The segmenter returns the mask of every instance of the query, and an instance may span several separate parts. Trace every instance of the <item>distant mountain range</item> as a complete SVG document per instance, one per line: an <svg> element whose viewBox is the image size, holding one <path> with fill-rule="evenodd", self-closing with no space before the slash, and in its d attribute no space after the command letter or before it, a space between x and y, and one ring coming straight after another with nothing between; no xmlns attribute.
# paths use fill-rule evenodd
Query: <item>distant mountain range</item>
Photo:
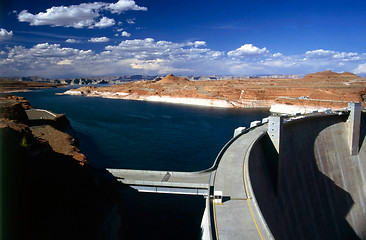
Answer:
<svg viewBox="0 0 366 240"><path fill-rule="evenodd" d="M165 76L149 75L122 75L124 76L102 77L83 77L79 78L59 79L55 79L45 78L37 76L17 77L0 77L0 80L18 81L33 82L51 83L71 85L78 85L101 84L116 84L144 80L160 80ZM244 79L253 78L299 78L298 75L283 75L261 75L239 76L225 76L221 75L201 76L181 76L186 78L191 81L214 80Z"/></svg>
<svg viewBox="0 0 366 240"><path fill-rule="evenodd" d="M19 77L0 77L0 79L5 80L16 81L39 82L55 83L59 84L76 85L100 84L108 84L128 82L142 80L153 80L158 77L156 76L134 75L124 75L126 76L104 77L84 77L80 78L60 79L53 79L45 78L37 76Z"/></svg>

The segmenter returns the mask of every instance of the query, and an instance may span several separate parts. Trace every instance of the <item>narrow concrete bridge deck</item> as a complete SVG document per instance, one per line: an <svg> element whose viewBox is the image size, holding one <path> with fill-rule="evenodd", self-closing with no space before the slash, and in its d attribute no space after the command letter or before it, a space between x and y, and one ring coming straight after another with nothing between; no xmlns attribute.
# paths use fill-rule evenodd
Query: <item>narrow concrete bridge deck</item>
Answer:
<svg viewBox="0 0 366 240"><path fill-rule="evenodd" d="M112 169L108 168L107 170L115 176L122 183L130 185L134 188L144 192L156 192L167 193L188 194L207 195L208 193L210 172L186 172L164 171L139 170L121 169Z"/></svg>

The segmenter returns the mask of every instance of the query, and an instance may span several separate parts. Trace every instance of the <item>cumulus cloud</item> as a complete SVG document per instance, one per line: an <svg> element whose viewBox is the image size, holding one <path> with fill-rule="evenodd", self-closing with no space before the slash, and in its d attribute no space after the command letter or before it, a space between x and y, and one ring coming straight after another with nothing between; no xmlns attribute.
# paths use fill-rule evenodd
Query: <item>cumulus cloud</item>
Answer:
<svg viewBox="0 0 366 240"><path fill-rule="evenodd" d="M72 39L68 39L64 41L67 43L80 43L81 41L80 40Z"/></svg>
<svg viewBox="0 0 366 240"><path fill-rule="evenodd" d="M12 38L13 34L13 33L11 30L10 32L5 29L1 28L0 31L0 41L3 40L7 40L11 38Z"/></svg>
<svg viewBox="0 0 366 240"><path fill-rule="evenodd" d="M360 64L352 71L356 74L366 74L366 63L362 63L364 64Z"/></svg>
<svg viewBox="0 0 366 240"><path fill-rule="evenodd" d="M105 8L109 10L113 13L119 13L117 14L124 12L128 10L144 11L148 11L146 7L141 7L137 5L136 4L133 0L120 0L116 3L111 4Z"/></svg>
<svg viewBox="0 0 366 240"><path fill-rule="evenodd" d="M126 21L127 23L133 25L131 24L135 24L135 19L127 19Z"/></svg>
<svg viewBox="0 0 366 240"><path fill-rule="evenodd" d="M34 26L44 25L57 26L80 28L106 28L115 25L115 20L101 15L101 11L109 11L112 13L121 13L129 10L144 11L148 8L138 6L133 0L120 0L116 3L95 2L93 3L82 3L78 5L62 6L54 6L45 10L47 11L34 14L30 13L26 10L21 11L18 15L18 20L21 22L27 22Z"/></svg>
<svg viewBox="0 0 366 240"><path fill-rule="evenodd" d="M308 51L304 54L308 57L315 58L327 58L325 57L333 56L335 52L334 51L319 49L316 50Z"/></svg>
<svg viewBox="0 0 366 240"><path fill-rule="evenodd" d="M201 47L206 46L206 42L204 41L197 41L193 42L189 42L188 45L197 47Z"/></svg>
<svg viewBox="0 0 366 240"><path fill-rule="evenodd" d="M126 37L130 37L131 35L131 34L125 31L122 31L121 36Z"/></svg>
<svg viewBox="0 0 366 240"><path fill-rule="evenodd" d="M250 44L245 44L236 50L230 51L226 54L230 57L248 57L264 55L270 52L264 47L265 48L259 48Z"/></svg>
<svg viewBox="0 0 366 240"><path fill-rule="evenodd" d="M62 60L56 63L58 65L71 65L72 64L72 60L67 59L63 59L65 60Z"/></svg>
<svg viewBox="0 0 366 240"><path fill-rule="evenodd" d="M252 45L247 49L252 49L251 53L256 52L261 55L249 59L238 57L230 57L228 52L216 51L208 48L206 42L202 41L180 43L169 41L157 41L152 38L123 40L118 44L112 44L105 46L101 52L86 51L75 48L66 48L58 44L41 43L29 48L21 46L8 47L0 53L0 75L40 75L51 77L91 76L129 74L160 74L173 73L177 74L208 75L216 74L229 75L274 74L299 74L320 71L327 69L338 72L348 71L366 74L366 53L340 52L328 50L313 50L296 55L286 55L279 53L271 53L265 48L257 48ZM88 41L105 42L107 37L92 38Z"/></svg>
<svg viewBox="0 0 366 240"><path fill-rule="evenodd" d="M92 42L96 43L107 42L109 41L109 38L105 37L92 37L92 38L88 40L88 42Z"/></svg>
<svg viewBox="0 0 366 240"><path fill-rule="evenodd" d="M99 22L95 23L95 25L93 26L100 28L104 28L109 27L115 25L115 20L110 18L104 17L102 17Z"/></svg>
<svg viewBox="0 0 366 240"><path fill-rule="evenodd" d="M316 49L318 50L307 51L305 54L306 57L305 60L310 59L326 59L329 61L355 61L360 60L360 57L358 53L350 52L349 53L345 52L340 52L328 50L320 49Z"/></svg>

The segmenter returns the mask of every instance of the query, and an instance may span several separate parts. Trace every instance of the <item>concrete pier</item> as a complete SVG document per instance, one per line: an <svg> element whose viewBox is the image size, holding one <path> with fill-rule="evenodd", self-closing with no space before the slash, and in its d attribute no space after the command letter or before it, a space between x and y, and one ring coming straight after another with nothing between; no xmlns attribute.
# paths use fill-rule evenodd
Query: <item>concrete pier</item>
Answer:
<svg viewBox="0 0 366 240"><path fill-rule="evenodd" d="M360 133L361 113L361 103L350 103L349 102L348 107L350 111L348 122L348 137L350 148L351 155L357 155L359 151L360 137Z"/></svg>
<svg viewBox="0 0 366 240"><path fill-rule="evenodd" d="M278 153L280 152L280 149L282 145L281 143L283 130L283 117L281 116L271 116L269 117L268 128L268 134Z"/></svg>

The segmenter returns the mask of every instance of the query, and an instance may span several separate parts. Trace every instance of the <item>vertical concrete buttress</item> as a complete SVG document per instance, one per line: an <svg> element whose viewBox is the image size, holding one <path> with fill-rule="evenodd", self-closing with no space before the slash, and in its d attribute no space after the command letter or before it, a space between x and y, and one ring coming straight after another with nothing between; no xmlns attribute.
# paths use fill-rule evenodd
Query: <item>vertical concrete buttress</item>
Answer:
<svg viewBox="0 0 366 240"><path fill-rule="evenodd" d="M280 150L282 146L281 142L282 137L281 136L283 132L283 117L281 116L271 116L269 117L268 128L268 134L274 145L278 153L280 153Z"/></svg>
<svg viewBox="0 0 366 240"><path fill-rule="evenodd" d="M360 132L361 114L361 103L355 103L353 102L348 104L348 108L350 109L350 112L348 120L348 136L350 148L351 155L357 155L359 151Z"/></svg>

